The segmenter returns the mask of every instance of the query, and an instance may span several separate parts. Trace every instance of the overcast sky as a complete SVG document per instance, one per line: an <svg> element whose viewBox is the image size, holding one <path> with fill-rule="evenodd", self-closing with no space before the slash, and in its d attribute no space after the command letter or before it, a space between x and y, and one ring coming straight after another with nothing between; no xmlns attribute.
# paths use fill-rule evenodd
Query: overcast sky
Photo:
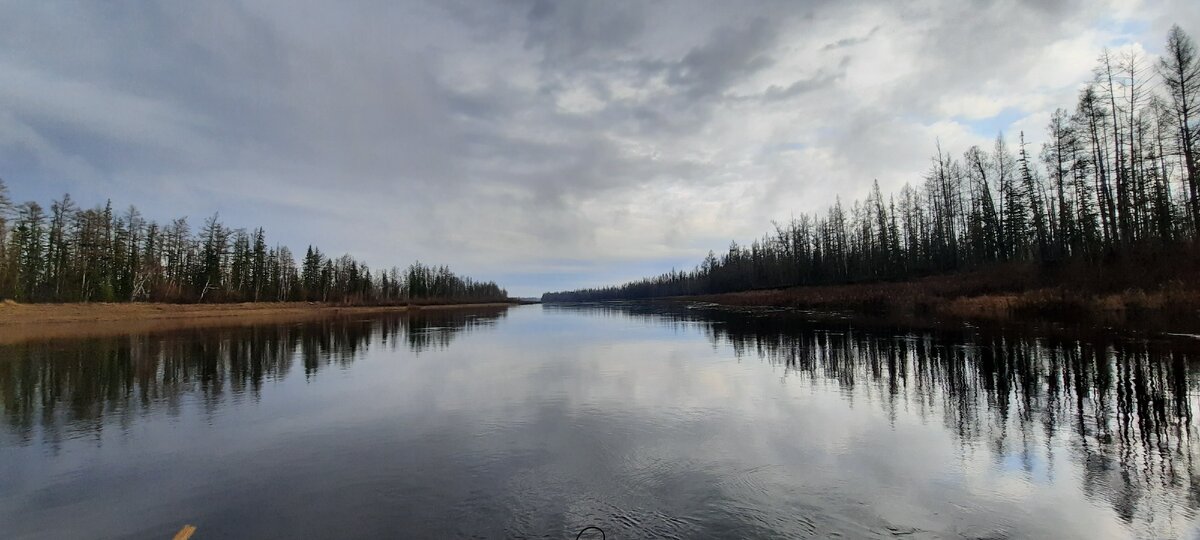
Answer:
<svg viewBox="0 0 1200 540"><path fill-rule="evenodd" d="M610 283L696 264L708 250L751 240L794 213L822 209L836 197L859 198L876 178L886 192L921 178L937 141L957 155L974 143L987 144L1000 130L1038 142L1053 108L1070 106L1104 45L1159 52L1172 22L1200 38L1200 1L1151 2L815 1L804 2L536 1L323 2L206 0L197 2L0 1L0 174L16 199L46 203L66 192L88 207L110 197L119 208L132 204L159 221L186 215L195 226L216 211L233 227L265 226L270 239L301 251L311 242L333 255L348 252L378 267L420 260L499 282L516 295Z"/></svg>

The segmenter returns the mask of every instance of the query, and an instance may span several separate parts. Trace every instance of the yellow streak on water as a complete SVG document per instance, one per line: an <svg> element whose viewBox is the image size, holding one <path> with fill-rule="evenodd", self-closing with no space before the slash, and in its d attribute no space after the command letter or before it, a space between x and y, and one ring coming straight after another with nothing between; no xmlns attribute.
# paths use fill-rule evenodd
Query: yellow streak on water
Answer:
<svg viewBox="0 0 1200 540"><path fill-rule="evenodd" d="M192 525L184 525L179 532L177 532L173 538L173 540L189 540L196 530L196 527Z"/></svg>

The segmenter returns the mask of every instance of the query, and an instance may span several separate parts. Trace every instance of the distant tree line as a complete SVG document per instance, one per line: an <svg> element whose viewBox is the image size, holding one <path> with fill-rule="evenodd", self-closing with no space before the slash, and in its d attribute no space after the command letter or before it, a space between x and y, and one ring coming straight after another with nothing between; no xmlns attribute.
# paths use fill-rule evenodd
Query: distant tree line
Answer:
<svg viewBox="0 0 1200 540"><path fill-rule="evenodd" d="M583 301L716 293L764 288L910 278L928 274L972 269L1012 260L1056 264L1068 260L1099 264L1116 258L1167 253L1178 248L1195 249L1200 215L1200 63L1194 41L1176 25L1169 33L1164 56L1153 62L1132 48L1116 54L1106 49L1099 57L1094 80L1079 92L1075 111L1056 109L1047 126L1048 139L1036 156L1020 134L1014 147L1001 133L990 150L973 146L957 157L939 148L921 184L905 186L898 194L885 196L876 184L866 199L847 205L838 200L826 212L796 217L748 246L731 245L725 254L710 254L691 271L675 271L619 286L544 294L545 301Z"/></svg>
<svg viewBox="0 0 1200 540"><path fill-rule="evenodd" d="M480 282L454 274L446 266L432 267L417 262L405 269L395 268L374 272L365 264L348 255L332 258L310 245L299 262L286 246L269 246L263 229L233 229L223 225L215 214L194 232L185 217L164 224L146 220L133 205L123 212L114 212L110 202L103 207L80 209L68 194L51 203L48 213L36 201L13 205L4 184L0 180L0 298L26 302L112 302L135 301L170 302L316 301L346 303L385 303L439 301L486 301L507 299L507 292L492 282Z"/></svg>

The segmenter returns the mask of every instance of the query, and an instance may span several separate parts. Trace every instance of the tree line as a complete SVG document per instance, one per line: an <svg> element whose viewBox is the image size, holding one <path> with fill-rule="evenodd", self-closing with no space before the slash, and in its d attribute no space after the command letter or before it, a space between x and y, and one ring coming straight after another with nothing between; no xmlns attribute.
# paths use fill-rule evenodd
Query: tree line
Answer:
<svg viewBox="0 0 1200 540"><path fill-rule="evenodd" d="M1000 133L991 148L971 147L957 157L939 146L922 181L885 197L876 183L867 198L844 205L839 199L823 213L804 214L785 223L774 223L774 230L745 247L733 242L725 254L709 254L694 270L670 272L617 286L544 294L544 301L585 301L719 293L753 289L897 279L979 268L1004 262L1025 261L1051 265L1073 260L1097 265L1122 257L1142 257L1195 247L1200 216L1200 63L1194 41L1177 25L1169 31L1164 56L1153 60L1132 48L1117 52L1104 49L1098 60L1093 80L1080 90L1074 110L1056 109L1046 127L1048 137L1039 152L1028 145L1022 132L1013 143Z"/></svg>
<svg viewBox="0 0 1200 540"><path fill-rule="evenodd" d="M478 281L452 273L446 266L429 266L416 262L404 269L393 267L377 272L349 255L332 258L310 244L299 261L286 246L268 244L263 228L249 230L226 227L215 214L194 231L185 216L163 224L148 220L133 206L122 212L114 211L111 203L89 209L79 208L68 194L50 204L48 213L37 201L13 205L4 183L0 180L0 299L28 302L220 302L313 301L347 303L459 302L505 300L508 293L492 281Z"/></svg>

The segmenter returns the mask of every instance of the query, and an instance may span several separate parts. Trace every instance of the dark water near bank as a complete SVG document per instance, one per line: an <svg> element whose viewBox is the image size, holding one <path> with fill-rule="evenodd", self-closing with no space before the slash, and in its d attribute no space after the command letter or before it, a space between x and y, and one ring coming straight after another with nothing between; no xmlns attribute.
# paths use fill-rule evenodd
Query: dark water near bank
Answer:
<svg viewBox="0 0 1200 540"><path fill-rule="evenodd" d="M974 329L918 331L806 320L798 314L750 313L633 305L627 306L545 306L332 319L306 323L33 343L0 347L0 538L168 538L187 522L199 526L196 538L449 537L569 537L586 525L600 525L609 537L988 537L1120 538L1134 536L1190 537L1196 533L1200 494L1197 394L1200 377L1200 340L1162 336L1041 336Z"/></svg>

